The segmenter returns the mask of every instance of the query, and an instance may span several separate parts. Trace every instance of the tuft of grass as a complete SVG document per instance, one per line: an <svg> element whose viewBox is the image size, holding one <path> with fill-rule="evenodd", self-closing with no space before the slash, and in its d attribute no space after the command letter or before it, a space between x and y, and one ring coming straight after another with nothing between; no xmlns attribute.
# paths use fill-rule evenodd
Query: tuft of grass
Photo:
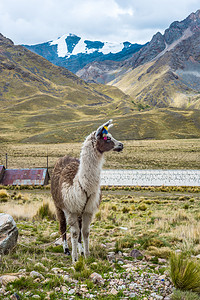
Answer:
<svg viewBox="0 0 200 300"><path fill-rule="evenodd" d="M3 202L7 202L9 197L9 196L8 192L4 189L1 189L0 192L0 201Z"/></svg>
<svg viewBox="0 0 200 300"><path fill-rule="evenodd" d="M153 256L159 257L160 258L164 258L168 259L169 258L171 253L171 249L168 247L164 247L158 248L154 246L150 246L149 248L148 246L148 252Z"/></svg>
<svg viewBox="0 0 200 300"><path fill-rule="evenodd" d="M145 211L147 210L147 205L144 203L142 203L138 206L138 210Z"/></svg>
<svg viewBox="0 0 200 300"><path fill-rule="evenodd" d="M55 216L52 212L49 206L49 203L43 203L41 207L38 210L36 216L37 219L42 219L47 218L53 220L55 220Z"/></svg>
<svg viewBox="0 0 200 300"><path fill-rule="evenodd" d="M116 253L123 250L125 248L132 248L136 242L131 235L126 235L128 236L125 236L121 238L118 239L115 244L115 251Z"/></svg>
<svg viewBox="0 0 200 300"><path fill-rule="evenodd" d="M76 272L80 272L84 270L86 266L84 258L81 256L80 257L78 261L77 261L74 267Z"/></svg>
<svg viewBox="0 0 200 300"><path fill-rule="evenodd" d="M198 293L200 293L200 265L198 262L185 257L183 256L185 255L181 254L172 253L170 259L170 274L172 281L177 289L179 289L185 291L190 291Z"/></svg>
<svg viewBox="0 0 200 300"><path fill-rule="evenodd" d="M73 276L75 279L80 280L88 279L92 272L92 270L88 268L87 267L85 260L83 256L80 256L78 261L76 263L74 267L75 270Z"/></svg>
<svg viewBox="0 0 200 300"><path fill-rule="evenodd" d="M123 207L122 210L123 213L127 213L131 210L127 207Z"/></svg>
<svg viewBox="0 0 200 300"><path fill-rule="evenodd" d="M173 294L171 296L171 300L199 300L199 295L196 293L195 293L188 291L175 290Z"/></svg>

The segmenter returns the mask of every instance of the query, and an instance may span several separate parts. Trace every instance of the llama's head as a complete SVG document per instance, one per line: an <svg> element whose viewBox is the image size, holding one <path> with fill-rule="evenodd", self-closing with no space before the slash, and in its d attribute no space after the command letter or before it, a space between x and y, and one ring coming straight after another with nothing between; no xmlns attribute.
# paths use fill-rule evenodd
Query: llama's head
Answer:
<svg viewBox="0 0 200 300"><path fill-rule="evenodd" d="M119 152L123 150L123 144L112 137L112 135L108 132L109 128L113 126L112 121L113 120L109 120L109 121L102 125L98 128L95 135L97 140L96 144L97 150L101 153L103 153L111 150Z"/></svg>

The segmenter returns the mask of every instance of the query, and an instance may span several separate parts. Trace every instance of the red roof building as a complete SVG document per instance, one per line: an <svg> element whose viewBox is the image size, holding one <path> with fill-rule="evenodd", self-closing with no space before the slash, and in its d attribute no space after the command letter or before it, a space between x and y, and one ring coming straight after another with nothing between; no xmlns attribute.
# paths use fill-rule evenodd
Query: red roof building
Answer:
<svg viewBox="0 0 200 300"><path fill-rule="evenodd" d="M0 184L5 185L47 185L49 180L49 176L48 171L46 168L26 169L6 169L3 167L5 166L0 166ZM2 176L1 173L1 168L2 167Z"/></svg>

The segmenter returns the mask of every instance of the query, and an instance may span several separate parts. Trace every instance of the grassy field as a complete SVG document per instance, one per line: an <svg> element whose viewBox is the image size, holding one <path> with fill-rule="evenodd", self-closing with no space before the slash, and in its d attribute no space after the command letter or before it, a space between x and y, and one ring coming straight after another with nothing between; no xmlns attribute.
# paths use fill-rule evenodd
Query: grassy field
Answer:
<svg viewBox="0 0 200 300"><path fill-rule="evenodd" d="M177 190L170 192L150 191L146 190L140 191L108 190L103 192L103 199L99 211L96 215L91 227L91 240L90 244L91 256L86 260L80 260L73 268L71 264L71 258L62 254L62 246L55 246L54 241L58 236L58 223L54 218L54 208L49 189L41 190L6 190L7 196L2 197L5 192L1 190L1 212L10 213L16 221L19 231L19 238L17 247L9 254L1 257L0 274L12 274L17 280L6 285L4 292L0 293L0 299L11 299L10 296L16 293L23 299L69 299L73 290L73 299L83 299L91 297L98 299L123 299L132 292L136 295L131 299L152 299L151 294L154 290L153 282L144 288L139 278L144 281L148 278L164 278L165 283L170 282L168 259L173 251L182 252L187 258L192 256L197 266L200 252L200 193L198 188L195 193L183 192ZM199 299L197 293L178 291L179 297L174 294L173 299L179 300L184 299L191 300ZM104 284L94 284L90 276L94 272L100 274L104 280ZM165 291L161 286L156 290L156 294L164 297L169 289L171 294L173 292L168 285ZM142 253L142 257L135 259L130 256L131 249L137 249ZM48 203L50 213L38 214L38 209ZM38 271L42 277L32 278L31 271ZM114 296L111 291L114 285L116 292ZM116 288L121 284L121 289ZM119 283L112 285L114 281Z"/></svg>
<svg viewBox="0 0 200 300"><path fill-rule="evenodd" d="M124 149L122 153L118 153L110 152L105 155L105 159L104 168L141 169L199 169L200 161L200 139L185 139L183 140L167 140L157 141L153 140L133 141L124 141ZM79 157L82 143L70 143L50 144L46 145L42 144L7 144L1 144L0 153L0 164L5 164L5 154L8 153L8 168L15 168L46 167L46 158L47 152L49 159L49 168L51 173L53 167L58 158L67 155Z"/></svg>
<svg viewBox="0 0 200 300"><path fill-rule="evenodd" d="M1 257L0 274L13 276L15 282L5 283L0 288L0 299L12 299L15 292L22 299L84 299L88 298L103 299L116 299L155 300L155 295L162 297L170 296L172 300L196 300L200 298L195 292L199 289L192 289L188 278L192 278L191 274L186 272L186 279L183 286L177 285L176 280L172 283L170 258L173 253L182 253L185 260L190 259L197 269L196 279L200 278L200 209L200 188L137 188L106 188L102 190L103 198L100 208L95 217L91 227L91 241L90 245L91 255L87 260L80 258L76 265L72 266L70 257L63 256L61 244L57 246L53 243L59 236L54 206L51 197L49 186L45 188L22 190L0 189L0 212L12 214L19 230L19 237L17 247L10 253ZM169 169L199 169L200 161L200 139L195 139L183 140L168 140L124 141L124 151L120 153L106 153L104 168ZM5 153L8 153L8 168L46 167L46 155L48 151L50 174L57 159L66 154L79 157L81 143L41 144L20 144L2 143L1 148L1 157L0 164L5 164ZM102 276L102 283L98 284L94 282L91 276L95 271ZM133 258L130 254L133 249L140 251L142 256L137 259ZM31 274L32 270L40 273L35 277Z"/></svg>

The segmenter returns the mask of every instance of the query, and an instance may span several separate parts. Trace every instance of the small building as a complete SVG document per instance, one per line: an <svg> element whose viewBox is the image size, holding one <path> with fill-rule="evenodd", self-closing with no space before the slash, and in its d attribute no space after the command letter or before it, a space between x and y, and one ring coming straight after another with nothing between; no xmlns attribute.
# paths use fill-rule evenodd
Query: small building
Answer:
<svg viewBox="0 0 200 300"><path fill-rule="evenodd" d="M46 168L23 169L5 169L5 167L4 166L0 166L0 184L3 185L33 185L31 186L38 185L47 185L49 180L49 176L48 169Z"/></svg>

